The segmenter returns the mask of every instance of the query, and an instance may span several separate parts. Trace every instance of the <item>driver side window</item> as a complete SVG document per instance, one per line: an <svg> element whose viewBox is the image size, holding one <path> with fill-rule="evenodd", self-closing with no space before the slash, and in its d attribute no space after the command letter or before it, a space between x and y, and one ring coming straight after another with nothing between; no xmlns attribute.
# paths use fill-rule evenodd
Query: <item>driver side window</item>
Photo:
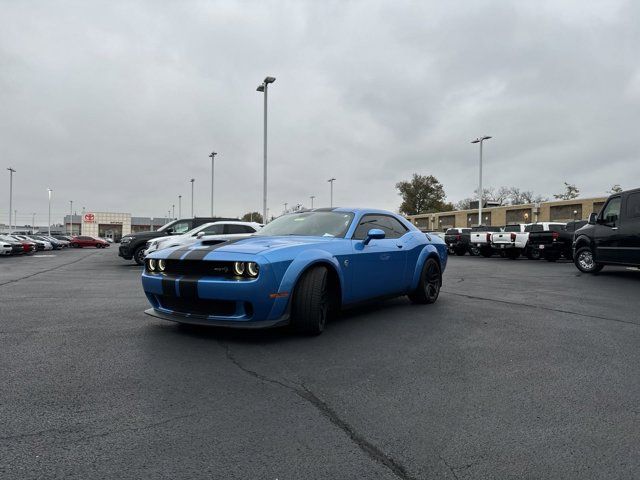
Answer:
<svg viewBox="0 0 640 480"><path fill-rule="evenodd" d="M605 206L601 214L600 218L602 223L609 225L615 225L618 221L620 216L621 204L621 197L615 197L610 200Z"/></svg>
<svg viewBox="0 0 640 480"><path fill-rule="evenodd" d="M179 234L186 233L189 229L190 231L190 223L188 222L179 222L175 224L174 224L172 228L173 228L173 234Z"/></svg>
<svg viewBox="0 0 640 480"><path fill-rule="evenodd" d="M364 215L360 221L354 233L352 238L356 240L364 240L369 230L376 228L381 229L385 232L385 239L394 239L399 238L405 234L408 229L397 220L394 218L387 215Z"/></svg>

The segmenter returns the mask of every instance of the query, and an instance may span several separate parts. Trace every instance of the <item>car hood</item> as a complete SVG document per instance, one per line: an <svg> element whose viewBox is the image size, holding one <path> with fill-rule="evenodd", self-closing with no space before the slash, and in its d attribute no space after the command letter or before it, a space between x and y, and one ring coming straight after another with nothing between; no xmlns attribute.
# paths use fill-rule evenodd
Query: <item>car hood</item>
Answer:
<svg viewBox="0 0 640 480"><path fill-rule="evenodd" d="M292 247L318 245L323 245L334 240L334 237L285 236L264 236L256 235L248 237L235 237L230 239L222 245L215 249L219 252L251 254L258 254L267 251ZM206 239L200 243L204 245L210 244ZM214 240L215 244L219 244L219 240Z"/></svg>

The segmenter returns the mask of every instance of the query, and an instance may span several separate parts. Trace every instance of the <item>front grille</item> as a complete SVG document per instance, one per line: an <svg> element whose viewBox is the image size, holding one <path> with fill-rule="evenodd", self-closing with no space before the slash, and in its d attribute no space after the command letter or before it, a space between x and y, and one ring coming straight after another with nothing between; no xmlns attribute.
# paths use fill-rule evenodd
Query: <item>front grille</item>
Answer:
<svg viewBox="0 0 640 480"><path fill-rule="evenodd" d="M236 302L232 301L215 300L207 299L195 299L158 295L156 296L161 308L173 311L179 313L187 313L202 316L231 316L235 314L236 310Z"/></svg>
<svg viewBox="0 0 640 480"><path fill-rule="evenodd" d="M167 259L164 272L167 274L196 276L228 276L232 275L232 262L222 262L195 260L183 260Z"/></svg>

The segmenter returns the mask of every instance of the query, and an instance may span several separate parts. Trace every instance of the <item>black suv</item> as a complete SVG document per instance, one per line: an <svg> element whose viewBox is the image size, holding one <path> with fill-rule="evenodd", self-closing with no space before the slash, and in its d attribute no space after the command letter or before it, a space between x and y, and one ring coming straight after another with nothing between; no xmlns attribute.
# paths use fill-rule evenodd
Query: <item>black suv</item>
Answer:
<svg viewBox="0 0 640 480"><path fill-rule="evenodd" d="M615 194L609 197L599 214L592 213L586 226L576 231L573 244L574 258L574 263L579 270L586 273L594 273L599 271L606 265L640 266L640 188Z"/></svg>
<svg viewBox="0 0 640 480"><path fill-rule="evenodd" d="M470 249L470 240L471 228L448 228L445 233L445 243L447 244L449 251L459 256L465 255Z"/></svg>
<svg viewBox="0 0 640 480"><path fill-rule="evenodd" d="M146 242L154 238L169 235L178 235L183 234L190 230L206 223L229 220L234 221L238 220L234 218L204 217L195 217L195 218L175 220L164 225L156 231L137 232L126 235L122 237L119 248L119 256L127 260L134 259L138 265L143 265L144 261L144 253Z"/></svg>

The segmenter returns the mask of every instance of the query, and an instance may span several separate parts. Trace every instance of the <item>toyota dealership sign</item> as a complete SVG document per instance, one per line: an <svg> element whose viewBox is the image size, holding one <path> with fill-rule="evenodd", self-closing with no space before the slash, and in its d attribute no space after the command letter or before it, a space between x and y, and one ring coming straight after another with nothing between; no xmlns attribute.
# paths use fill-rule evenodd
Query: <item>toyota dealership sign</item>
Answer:
<svg viewBox="0 0 640 480"><path fill-rule="evenodd" d="M95 221L95 215L92 213L85 213L84 216L83 222L86 223L94 223Z"/></svg>

